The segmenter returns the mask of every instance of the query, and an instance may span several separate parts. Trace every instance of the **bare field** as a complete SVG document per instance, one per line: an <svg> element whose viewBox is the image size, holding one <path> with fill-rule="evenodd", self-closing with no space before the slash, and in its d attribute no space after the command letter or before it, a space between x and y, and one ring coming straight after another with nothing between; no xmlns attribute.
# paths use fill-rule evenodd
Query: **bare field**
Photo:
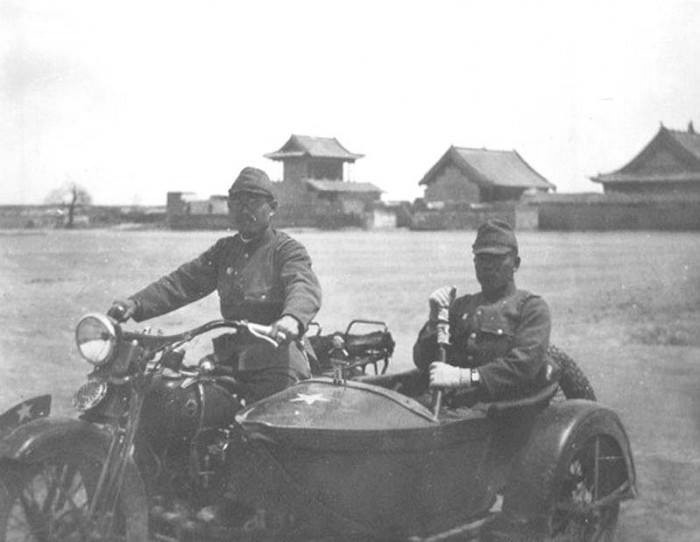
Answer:
<svg viewBox="0 0 700 542"><path fill-rule="evenodd" d="M640 497L623 506L618 539L622 541L700 541L700 298L700 233L559 233L527 232L519 235L523 265L517 276L518 286L540 294L549 302L554 317L553 342L568 351L590 376L600 401L617 410L628 430L636 460ZM73 343L73 327L84 312L105 311L113 298L129 294L203 250L221 236L222 232L100 231L0 232L0 354L1 410L37 393L53 393L55 414L71 415L70 395L83 381L88 366L78 358ZM427 312L427 295L436 287L453 283L461 294L478 288L472 273L470 247L474 232L290 232L308 247L324 290L324 305L318 319L325 331L343 329L353 317L385 320L398 343L392 370L411 367L410 348ZM171 333L219 317L216 295L148 323Z"/></svg>

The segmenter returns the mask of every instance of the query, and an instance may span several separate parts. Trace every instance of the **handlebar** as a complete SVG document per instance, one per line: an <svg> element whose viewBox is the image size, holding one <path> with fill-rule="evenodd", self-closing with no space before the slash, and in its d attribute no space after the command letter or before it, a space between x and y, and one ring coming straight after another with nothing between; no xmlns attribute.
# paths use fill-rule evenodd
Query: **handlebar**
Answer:
<svg viewBox="0 0 700 542"><path fill-rule="evenodd" d="M140 332L122 331L122 339L129 341L136 341L145 347L157 351L177 343L182 343L187 342L200 335L218 329L227 328L232 329L235 334L244 329L255 337L266 341L276 348L281 344L272 336L272 327L266 325L249 322L244 320L238 321L224 319L211 321L187 331L181 333L169 335L156 335Z"/></svg>

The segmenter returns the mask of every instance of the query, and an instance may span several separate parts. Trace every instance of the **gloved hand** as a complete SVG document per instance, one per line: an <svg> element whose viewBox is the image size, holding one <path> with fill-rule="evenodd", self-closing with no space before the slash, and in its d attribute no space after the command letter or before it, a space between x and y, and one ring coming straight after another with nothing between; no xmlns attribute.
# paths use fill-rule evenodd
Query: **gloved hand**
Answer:
<svg viewBox="0 0 700 542"><path fill-rule="evenodd" d="M430 387L449 388L469 387L471 383L469 376L469 369L464 369L445 363L436 361L432 363L429 368L430 372Z"/></svg>
<svg viewBox="0 0 700 542"><path fill-rule="evenodd" d="M297 319L290 315L283 315L281 318L272 324L272 336L278 343L284 343L298 338L300 331L300 324Z"/></svg>
<svg viewBox="0 0 700 542"><path fill-rule="evenodd" d="M107 315L118 322L125 322L130 318L134 316L138 307L137 303L134 300L126 298L128 299L119 299L115 300L110 308L107 312Z"/></svg>
<svg viewBox="0 0 700 542"><path fill-rule="evenodd" d="M434 323L441 322L448 322L449 318L449 308L454 301L456 296L456 286L444 286L431 293L429 297L429 306L430 310L429 315L429 321Z"/></svg>

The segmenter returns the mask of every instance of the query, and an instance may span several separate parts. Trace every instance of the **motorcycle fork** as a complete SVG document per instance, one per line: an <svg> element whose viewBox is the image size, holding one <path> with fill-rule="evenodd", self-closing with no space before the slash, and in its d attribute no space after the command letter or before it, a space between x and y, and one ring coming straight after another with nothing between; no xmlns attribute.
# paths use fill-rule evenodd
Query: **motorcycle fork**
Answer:
<svg viewBox="0 0 700 542"><path fill-rule="evenodd" d="M101 471L93 497L90 502L89 515L99 534L104 535L112 532L117 507L120 496L127 464L133 459L135 438L138 428L145 395L144 393L145 387L142 382L132 381L128 412L113 428L113 432L106 459Z"/></svg>

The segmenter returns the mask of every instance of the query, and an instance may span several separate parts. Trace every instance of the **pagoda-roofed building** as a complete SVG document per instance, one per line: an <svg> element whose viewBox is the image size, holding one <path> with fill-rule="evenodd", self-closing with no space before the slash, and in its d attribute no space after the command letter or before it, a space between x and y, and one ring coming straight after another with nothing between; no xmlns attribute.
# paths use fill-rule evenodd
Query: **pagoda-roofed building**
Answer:
<svg viewBox="0 0 700 542"><path fill-rule="evenodd" d="M556 187L536 171L516 151L480 149L451 146L424 176L418 184L425 187L425 202L442 202L451 204L466 203L484 203L519 200L525 192L546 192Z"/></svg>
<svg viewBox="0 0 700 542"><path fill-rule="evenodd" d="M263 156L283 163L283 180L275 184L278 199L280 203L279 220L300 225L345 225L364 222L366 215L375 203L380 201L382 190L371 183L345 181L344 163L353 163L364 155L351 152L347 149L334 137L316 137L293 134L281 148Z"/></svg>
<svg viewBox="0 0 700 542"><path fill-rule="evenodd" d="M691 120L686 131L672 130L661 125L657 133L651 140L631 161L616 171L591 177L592 182L602 183L605 194L615 194L667 196L682 197L692 195L697 199L700 194L700 135L695 130Z"/></svg>
<svg viewBox="0 0 700 542"><path fill-rule="evenodd" d="M353 163L364 155L350 152L335 138L298 135L293 134L285 144L277 151L263 155L272 160L283 162L283 181L292 181L308 179L344 180L343 167L345 162Z"/></svg>

